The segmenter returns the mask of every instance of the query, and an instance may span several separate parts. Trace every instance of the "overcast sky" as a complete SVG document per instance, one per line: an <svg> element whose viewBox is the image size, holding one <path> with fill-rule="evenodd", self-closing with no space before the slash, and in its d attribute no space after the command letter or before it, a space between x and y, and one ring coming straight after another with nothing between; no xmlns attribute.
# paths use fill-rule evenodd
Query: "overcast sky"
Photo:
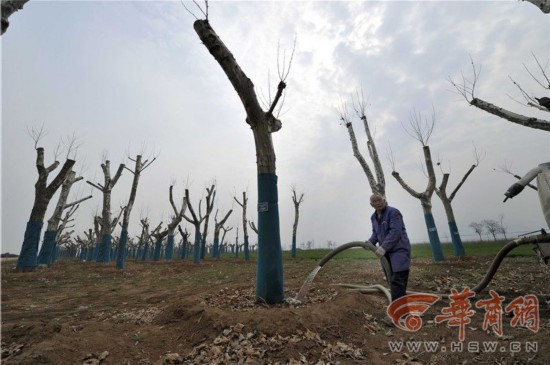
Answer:
<svg viewBox="0 0 550 365"><path fill-rule="evenodd" d="M315 241L315 247L326 246L328 239L339 244L370 237L370 189L365 175L353 155L346 128L340 124L337 107L361 86L368 100L367 115L374 131L386 175L388 202L402 211L411 242L427 242L427 234L420 202L404 191L391 175L391 166L386 152L391 145L398 173L417 191L423 191L427 182L419 166L423 147L405 132L412 109L429 116L434 108L437 123L429 143L433 155L451 175L450 185L453 189L473 162L473 144L487 155L456 196L453 209L464 241L477 238L468 224L486 219L497 219L502 214L511 236L546 227L536 193L529 189L503 204L504 192L516 179L497 170L506 163L520 176L550 158L550 133L515 125L473 107L455 92L447 79L471 75L470 56L482 69L475 96L520 113L548 119L549 114L519 105L520 93L510 80L509 75L535 96L550 96L527 73L524 66L537 73L532 51L550 72L550 16L528 3L517 1L482 2L478 1L382 2L369 1L237 2L210 2L209 21L254 84L258 95L268 95L268 73L273 95L277 82L277 42L289 57L296 36L296 50L287 84L287 93L281 117L283 128L273 136L277 160L282 245L290 248L294 215L290 185L306 195L300 207L299 242ZM227 225L240 227L242 211L232 198L249 192L248 219L256 222L256 160L253 138L238 96L219 66L193 31L193 18L178 1L31 1L10 18L10 27L2 37L2 252L19 253L34 197L36 151L26 129L43 127L49 132L39 143L46 149L46 165L53 163L53 152L60 138L75 134L81 144L76 157L76 171L87 180L102 182L101 161L107 155L114 173L118 165L141 152L148 158L159 157L142 175L129 229L131 237L140 234L139 217L148 217L152 226L170 220L169 186L174 183L177 202L188 186L194 208L214 179L217 185L216 207L223 213L235 209ZM73 187L72 200L93 193L93 198L79 206L75 230L79 234L92 225L93 216L101 211L101 193L82 181ZM115 214L127 201L133 176L126 170L113 190L112 206ZM449 241L447 221L439 198L433 194L434 213L441 241ZM360 147L366 156L364 130L357 119L353 122ZM225 239L235 241L235 227ZM190 3L187 5L198 17L201 13ZM249 230L251 242L256 242L255 233Z"/></svg>

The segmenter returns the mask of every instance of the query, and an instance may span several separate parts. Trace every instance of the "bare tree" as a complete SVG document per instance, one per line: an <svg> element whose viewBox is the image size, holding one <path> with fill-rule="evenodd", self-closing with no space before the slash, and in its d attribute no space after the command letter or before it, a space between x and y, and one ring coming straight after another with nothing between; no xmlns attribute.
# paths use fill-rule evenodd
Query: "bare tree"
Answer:
<svg viewBox="0 0 550 365"><path fill-rule="evenodd" d="M148 160L142 161L142 155L137 155L135 159L128 158L135 163L134 171L125 166L123 167L133 174L133 179L128 202L125 207L121 227L122 228L117 250L116 269L124 269L125 265L125 260L127 252L128 230L130 220L130 216L137 194L137 189L141 173L155 161L156 157L150 161Z"/></svg>
<svg viewBox="0 0 550 365"><path fill-rule="evenodd" d="M285 81L289 73L292 60L292 55L287 68L283 60L283 66L279 68L279 81L275 97L267 111L263 110L256 95L253 83L243 71L232 54L213 29L210 24L207 17L207 11L204 11L205 19L197 19L194 23L194 29L203 43L221 67L242 101L246 114L246 123L251 127L254 137L256 149L258 181L258 224L259 238L258 261L256 279L256 299L270 304L279 303L284 300L282 253L280 234L277 179L276 170L276 157L271 135L281 129L282 123L273 113L284 92L286 85Z"/></svg>
<svg viewBox="0 0 550 365"><path fill-rule="evenodd" d="M8 18L14 13L22 9L25 3L26 3L30 0L1 0L1 34L3 35L9 27L9 22Z"/></svg>
<svg viewBox="0 0 550 365"><path fill-rule="evenodd" d="M201 260L205 259L206 249L206 238L208 233L209 219L211 213L213 209L216 192L215 188L215 184L212 184L211 188L206 188L207 193L206 198L206 204L205 215L203 218L200 209L200 204L199 207L199 213L200 219L204 221L203 232L201 238Z"/></svg>
<svg viewBox="0 0 550 365"><path fill-rule="evenodd" d="M35 148L37 153L36 166L38 174L38 178L35 184L35 197L29 220L26 227L23 243L16 267L16 271L23 272L35 271L37 264L37 256L39 243L44 217L50 201L55 193L61 186L63 182L75 163L75 161L67 158L59 172L53 180L48 184L48 180L49 174L59 166L60 162L56 160L54 163L47 167L44 164L44 147L37 147L41 137L45 134L43 127L39 130L32 129L30 132L31 137L34 141Z"/></svg>
<svg viewBox="0 0 550 365"><path fill-rule="evenodd" d="M188 229L183 230L179 224L178 226L178 230L180 233L182 237L180 248L180 259L186 259L187 255L189 240L188 241L190 234L187 230Z"/></svg>
<svg viewBox="0 0 550 365"><path fill-rule="evenodd" d="M248 261L250 259L249 244L248 240L249 236L248 237L247 220L246 214L247 208L247 204L248 200L246 196L246 192L243 192L243 199L241 203L235 196L234 199L238 205L242 207L243 211L242 218L243 225L244 247L244 251L245 261Z"/></svg>
<svg viewBox="0 0 550 365"><path fill-rule="evenodd" d="M219 241L220 230L224 229L224 236L227 231L223 227L225 223L231 214L232 213L232 209L230 209L223 218L219 221L217 219L218 210L216 210L214 221L215 222L214 237L212 257L215 258L219 259L220 255L220 239ZM223 239L222 237L222 241L223 243Z"/></svg>
<svg viewBox="0 0 550 365"><path fill-rule="evenodd" d="M504 225L503 220L505 215L501 214L499 216L499 223L500 227L499 228L498 233L503 235L504 239L507 240L506 232L507 232L508 227Z"/></svg>
<svg viewBox="0 0 550 365"><path fill-rule="evenodd" d="M195 236L193 252L193 259L194 263L200 263L201 259L200 260L201 237L200 226L205 217L198 217L195 212L190 201L189 190L185 188L185 197L190 214L191 212L192 219L184 215L184 219L193 225L195 229ZM202 201L202 199L199 203L199 211L200 213L200 208Z"/></svg>
<svg viewBox="0 0 550 365"><path fill-rule="evenodd" d="M150 235L149 232L149 226L150 226L148 218L140 218L140 224L142 228L140 237L138 245L138 252L136 256L135 260L141 259L142 261L146 260L148 252ZM141 248L141 253L140 251Z"/></svg>
<svg viewBox="0 0 550 365"><path fill-rule="evenodd" d="M184 196L182 200L181 207L178 209L174 202L173 195L173 186L170 186L169 198L174 214L172 217L171 221L168 225L167 231L167 235L166 260L172 260L173 258L175 231L183 219L185 212L187 208L187 202ZM187 232L187 236L184 238L188 238L189 234Z"/></svg>
<svg viewBox="0 0 550 365"><path fill-rule="evenodd" d="M113 187L115 186L122 173L125 166L124 164L120 164L115 176L111 179L110 165L110 161L106 159L101 165L104 176L104 184L98 183L96 184L89 181L86 182L92 186L101 191L103 195L103 203L101 225L101 244L97 259L97 261L106 263L110 262L111 258L112 235L111 234L117 223L118 219L111 220L112 216L111 209L111 195Z"/></svg>
<svg viewBox="0 0 550 365"><path fill-rule="evenodd" d="M456 222L452 205L453 200L459 190L476 167L478 166L484 155L474 145L474 162L467 171L453 191L448 195L446 190L450 175L450 172L444 173L440 186L435 189L436 193L441 200L443 204L447 219L455 255L458 256L464 256L465 252ZM441 167L441 163L439 162L436 164Z"/></svg>
<svg viewBox="0 0 550 365"><path fill-rule="evenodd" d="M373 194L379 194L385 197L385 180L383 170L376 147L366 115L366 101L362 91L356 93L355 97L352 97L352 105L356 115L363 123L367 139L367 147L370 159L374 169L374 173L359 149L351 118L346 105L344 102L339 110L340 120L347 129L352 147L353 153L363 170L368 180L371 190Z"/></svg>
<svg viewBox="0 0 550 365"><path fill-rule="evenodd" d="M291 253L291 257L296 257L296 244L297 230L299 218L299 207L302 202L303 202L303 198L304 194L302 193L298 199L296 192L296 188L297 187L293 186L291 188L293 193L292 198L294 204L295 212L295 217L293 227L292 242Z"/></svg>
<svg viewBox="0 0 550 365"><path fill-rule="evenodd" d="M227 233L233 229L233 227L226 227L222 226L221 229L223 232L220 242L220 253L228 251L227 250L227 242L225 242L225 237Z"/></svg>
<svg viewBox="0 0 550 365"><path fill-rule="evenodd" d="M158 229L154 231L151 235L155 240L155 244L153 254L153 261L159 261L161 256L162 243L164 239L168 234L168 229L161 231L159 230L162 226L162 222L158 225Z"/></svg>
<svg viewBox="0 0 550 365"><path fill-rule="evenodd" d="M72 170L68 172L62 184L60 193L56 207L52 215L48 221L47 227L38 259L38 264L45 265L51 265L54 260L54 254L56 246L56 238L60 232L60 224L62 217L64 211L69 208L76 207L82 202L91 198L91 195L71 203L67 203L71 187L74 183L84 179L81 177L76 177L76 173ZM69 211L69 213L74 213L74 211Z"/></svg>
<svg viewBox="0 0 550 365"><path fill-rule="evenodd" d="M477 68L471 58L472 74L472 79L468 79L462 74L462 81L456 81L449 79L451 83L462 97L470 104L480 109L504 119L517 124L532 128L550 131L550 121L533 117L530 117L515 113L506 109L475 97L475 88L480 74L481 68ZM526 93L520 85L512 79L512 81L520 90L526 101L525 105L549 112L550 112L550 98L547 97L537 98ZM550 78L535 55L533 55L541 74L537 79L532 71L524 65L527 71L537 82L543 89L550 90Z"/></svg>
<svg viewBox="0 0 550 365"><path fill-rule="evenodd" d="M496 235L501 231L501 227L499 222L493 219L487 219L482 221L483 224L488 233L490 233L493 237L496 242Z"/></svg>
<svg viewBox="0 0 550 365"><path fill-rule="evenodd" d="M426 188L423 192L417 192L406 183L395 169L395 160L391 157L392 170L392 175L407 192L412 196L419 199L423 210L425 221L431 246L433 257L435 261L442 261L444 257L441 246L439 237L433 216L431 199L436 187L436 178L431 155L430 148L428 142L433 130L435 123L435 112L433 111L430 121L419 113L412 111L410 118L410 130L405 129L411 136L422 144L425 164L428 180Z"/></svg>

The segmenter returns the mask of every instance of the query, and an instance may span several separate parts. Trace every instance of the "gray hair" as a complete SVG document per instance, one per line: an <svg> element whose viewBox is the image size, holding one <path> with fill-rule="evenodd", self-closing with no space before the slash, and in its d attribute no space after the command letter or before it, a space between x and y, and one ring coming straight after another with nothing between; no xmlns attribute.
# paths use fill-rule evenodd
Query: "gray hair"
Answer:
<svg viewBox="0 0 550 365"><path fill-rule="evenodd" d="M376 199L382 199L383 201L387 201L386 200L385 196L382 195L378 193L374 193L370 198L370 202L371 202Z"/></svg>

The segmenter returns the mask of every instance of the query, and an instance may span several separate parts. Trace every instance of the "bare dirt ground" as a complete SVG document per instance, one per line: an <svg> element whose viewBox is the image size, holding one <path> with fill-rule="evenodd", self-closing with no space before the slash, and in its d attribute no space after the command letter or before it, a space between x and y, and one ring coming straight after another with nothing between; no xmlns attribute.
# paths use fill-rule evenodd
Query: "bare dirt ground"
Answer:
<svg viewBox="0 0 550 365"><path fill-rule="evenodd" d="M535 294L539 300L540 327L537 333L521 326L512 327L509 314L503 317L503 337L498 337L490 330L482 330L483 312L480 308L467 326L464 347L451 349L451 342L459 343L458 328L434 323L433 318L449 305L448 299L440 300L425 313L421 330L414 333L388 327L379 321L384 316L387 300L380 293L364 294L336 285L340 283L363 284L385 283L378 262L372 259L335 259L326 264L318 274L303 304L284 303L270 307L255 301L255 262L245 262L241 259L207 260L198 265L185 261L163 262L128 262L125 271L116 270L112 265L63 260L50 267L23 274L13 272L14 262L2 262L2 364L9 364L343 364L550 364L550 316L549 271L541 267L534 257L507 257L489 287L505 297L505 304L522 295ZM472 287L483 279L492 257L469 257L461 260L450 258L443 264L425 260L413 260L409 289L449 294L452 287L462 290L466 286ZM284 263L286 297L294 297L307 276L316 266L317 261L297 258ZM390 341L434 341L439 347L435 350L421 346L418 350L404 346L399 352L390 348ZM493 351L482 348L487 340L498 345ZM487 289L473 300L489 298Z"/></svg>

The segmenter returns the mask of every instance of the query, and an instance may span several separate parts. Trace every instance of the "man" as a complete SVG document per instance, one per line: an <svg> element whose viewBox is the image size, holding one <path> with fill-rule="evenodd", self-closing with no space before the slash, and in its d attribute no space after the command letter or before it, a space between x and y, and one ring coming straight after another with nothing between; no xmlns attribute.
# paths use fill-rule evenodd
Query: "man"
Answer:
<svg viewBox="0 0 550 365"><path fill-rule="evenodd" d="M406 295L410 265L410 254L411 248L401 213L395 208L387 205L385 198L379 194L375 194L370 197L370 204L375 210L371 217L372 227L372 235L369 240L373 244L379 243L375 253L378 258L386 256L390 264L392 274L390 280L392 301Z"/></svg>

